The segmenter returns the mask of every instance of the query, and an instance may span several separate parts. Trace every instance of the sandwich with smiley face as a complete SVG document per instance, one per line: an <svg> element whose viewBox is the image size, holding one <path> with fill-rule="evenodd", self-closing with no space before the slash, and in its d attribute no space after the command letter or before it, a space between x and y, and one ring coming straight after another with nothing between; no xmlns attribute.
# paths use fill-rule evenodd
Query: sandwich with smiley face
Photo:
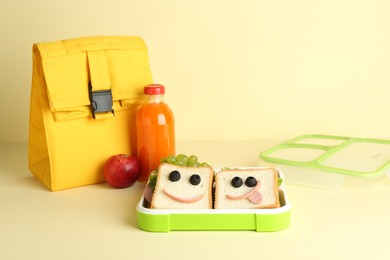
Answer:
<svg viewBox="0 0 390 260"><path fill-rule="evenodd" d="M213 168L208 166L202 167L192 167L182 166L166 163L162 163L159 167L156 182L150 203L150 208L155 209L211 209L213 204L212 191L213 176L214 174Z"/></svg>
<svg viewBox="0 0 390 260"><path fill-rule="evenodd" d="M270 168L260 168L252 169L224 169L216 173L215 180L215 194L214 209L227 209L270 208L275 208L280 207L278 192L278 173L276 169Z"/></svg>

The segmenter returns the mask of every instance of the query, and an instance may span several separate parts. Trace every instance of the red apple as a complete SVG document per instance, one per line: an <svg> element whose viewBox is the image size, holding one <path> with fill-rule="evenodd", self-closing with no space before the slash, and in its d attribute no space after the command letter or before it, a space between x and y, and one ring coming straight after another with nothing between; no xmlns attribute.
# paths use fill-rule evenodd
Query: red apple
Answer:
<svg viewBox="0 0 390 260"><path fill-rule="evenodd" d="M112 187L117 188L125 188L130 186L134 184L138 178L140 174L140 170L139 163L137 157L131 156L124 154L118 154L112 156L107 159L104 165L104 176L106 180Z"/></svg>

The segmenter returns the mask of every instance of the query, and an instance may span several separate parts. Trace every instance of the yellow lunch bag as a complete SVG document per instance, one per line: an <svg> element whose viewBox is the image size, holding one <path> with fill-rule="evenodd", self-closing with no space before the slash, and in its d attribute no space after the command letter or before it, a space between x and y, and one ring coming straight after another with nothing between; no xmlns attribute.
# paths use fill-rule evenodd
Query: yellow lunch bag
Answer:
<svg viewBox="0 0 390 260"><path fill-rule="evenodd" d="M32 174L44 184L49 190L53 191L97 183L104 182L103 167L105 160L112 155L122 153L136 155L136 144L135 119L137 111L143 99L143 87L152 83L152 79L146 45L140 37L132 36L94 36L51 42L33 44L33 69L30 104L29 136L28 147L29 168Z"/></svg>

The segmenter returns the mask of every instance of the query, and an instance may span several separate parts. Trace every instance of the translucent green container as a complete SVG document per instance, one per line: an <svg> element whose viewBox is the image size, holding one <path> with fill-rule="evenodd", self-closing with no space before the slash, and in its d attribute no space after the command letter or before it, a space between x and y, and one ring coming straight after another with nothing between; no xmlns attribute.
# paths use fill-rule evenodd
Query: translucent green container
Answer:
<svg viewBox="0 0 390 260"><path fill-rule="evenodd" d="M309 134L296 137L292 139L263 151L259 155L260 158L259 165L263 165L267 162L273 163L283 170L287 183L299 184L332 190L341 190L347 181L366 180L368 185L370 179L375 179L389 173L390 163L390 140L375 139L313 134Z"/></svg>

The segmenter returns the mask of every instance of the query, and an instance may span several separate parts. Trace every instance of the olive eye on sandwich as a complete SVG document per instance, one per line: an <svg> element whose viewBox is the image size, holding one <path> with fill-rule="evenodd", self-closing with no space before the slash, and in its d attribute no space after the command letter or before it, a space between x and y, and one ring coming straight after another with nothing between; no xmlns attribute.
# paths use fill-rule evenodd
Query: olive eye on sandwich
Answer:
<svg viewBox="0 0 390 260"><path fill-rule="evenodd" d="M254 177L250 176L246 178L245 185L249 187L255 187L257 185L257 181Z"/></svg>
<svg viewBox="0 0 390 260"><path fill-rule="evenodd" d="M173 171L169 174L169 177L168 177L171 182L176 182L180 180L181 176L180 172L175 170Z"/></svg>
<svg viewBox="0 0 390 260"><path fill-rule="evenodd" d="M231 184L234 188L238 188L242 186L243 182L241 178L237 176L235 177L231 180Z"/></svg>
<svg viewBox="0 0 390 260"><path fill-rule="evenodd" d="M201 180L201 178L198 174L195 174L191 175L191 176L189 180L190 183L195 186L199 184L200 184Z"/></svg>

